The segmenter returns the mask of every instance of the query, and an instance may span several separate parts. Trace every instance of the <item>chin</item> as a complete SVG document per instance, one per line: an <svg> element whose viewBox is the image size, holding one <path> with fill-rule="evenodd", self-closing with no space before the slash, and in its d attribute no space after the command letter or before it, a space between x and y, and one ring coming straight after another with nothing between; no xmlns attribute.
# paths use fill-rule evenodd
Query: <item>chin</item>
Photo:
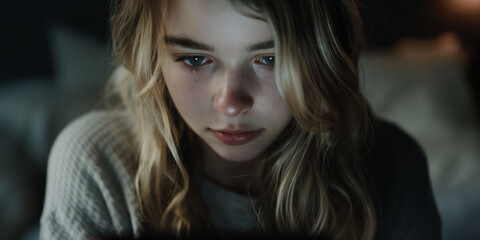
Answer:
<svg viewBox="0 0 480 240"><path fill-rule="evenodd" d="M243 162L247 162L252 160L256 158L260 155L261 152L256 149L255 150L257 151L250 151L246 149L245 150L237 149L239 150L223 149L214 149L217 154L221 157L227 161L240 163Z"/></svg>

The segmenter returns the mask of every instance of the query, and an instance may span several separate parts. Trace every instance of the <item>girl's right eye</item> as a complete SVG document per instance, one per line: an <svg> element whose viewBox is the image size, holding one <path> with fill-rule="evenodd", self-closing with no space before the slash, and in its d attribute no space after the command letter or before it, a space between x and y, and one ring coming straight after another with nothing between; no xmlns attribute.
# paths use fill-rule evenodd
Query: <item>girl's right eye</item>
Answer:
<svg viewBox="0 0 480 240"><path fill-rule="evenodd" d="M181 56L173 60L176 62L182 62L183 67L187 70L191 72L200 70L203 66L213 62L212 60L204 56Z"/></svg>

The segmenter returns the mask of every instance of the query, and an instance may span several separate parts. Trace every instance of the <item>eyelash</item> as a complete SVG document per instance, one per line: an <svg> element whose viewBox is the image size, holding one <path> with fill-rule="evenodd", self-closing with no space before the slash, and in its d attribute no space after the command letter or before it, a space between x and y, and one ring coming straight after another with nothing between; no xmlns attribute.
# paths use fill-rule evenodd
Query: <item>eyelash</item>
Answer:
<svg viewBox="0 0 480 240"><path fill-rule="evenodd" d="M190 72L191 73L200 71L203 68L204 64L202 61L202 64L197 66L185 63L185 60L190 57L198 57L207 58L206 62L211 61L207 57L199 55L194 55L190 56L181 56L173 59L174 62L182 62L182 67L186 72ZM254 62L256 63L258 62L269 71L273 71L275 64L275 56L270 55L266 55L255 59ZM268 57L273 57L273 65L269 65L262 62L260 59L264 59Z"/></svg>

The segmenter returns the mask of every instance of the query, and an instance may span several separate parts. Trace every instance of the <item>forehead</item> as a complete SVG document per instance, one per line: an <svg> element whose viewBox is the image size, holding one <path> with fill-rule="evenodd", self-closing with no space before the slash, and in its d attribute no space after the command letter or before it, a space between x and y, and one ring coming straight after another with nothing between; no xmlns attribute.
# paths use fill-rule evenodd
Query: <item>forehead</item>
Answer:
<svg viewBox="0 0 480 240"><path fill-rule="evenodd" d="M170 36L179 36L186 37L218 46L224 43L244 45L248 45L254 42L273 40L269 24L265 21L247 15L239 10L238 6L234 6L230 0L175 0L169 2L166 21L166 34Z"/></svg>

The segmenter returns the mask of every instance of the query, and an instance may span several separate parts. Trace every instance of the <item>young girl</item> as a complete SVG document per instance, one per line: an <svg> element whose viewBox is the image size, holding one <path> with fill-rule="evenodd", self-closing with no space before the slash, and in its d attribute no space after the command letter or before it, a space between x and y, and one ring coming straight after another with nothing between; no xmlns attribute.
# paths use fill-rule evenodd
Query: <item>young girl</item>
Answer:
<svg viewBox="0 0 480 240"><path fill-rule="evenodd" d="M433 199L424 155L416 143L396 127L373 119L360 90L357 62L362 40L360 20L354 0L304 0L300 1L258 0L164 0L123 0L115 4L111 20L114 51L121 65L113 75L112 88L118 95L127 110L91 113L74 122L61 133L53 147L49 162L46 198L41 223L41 239L84 239L101 236L137 237L153 233L182 237L200 234L264 234L270 236L304 236L331 239L440 239L440 219Z"/></svg>

